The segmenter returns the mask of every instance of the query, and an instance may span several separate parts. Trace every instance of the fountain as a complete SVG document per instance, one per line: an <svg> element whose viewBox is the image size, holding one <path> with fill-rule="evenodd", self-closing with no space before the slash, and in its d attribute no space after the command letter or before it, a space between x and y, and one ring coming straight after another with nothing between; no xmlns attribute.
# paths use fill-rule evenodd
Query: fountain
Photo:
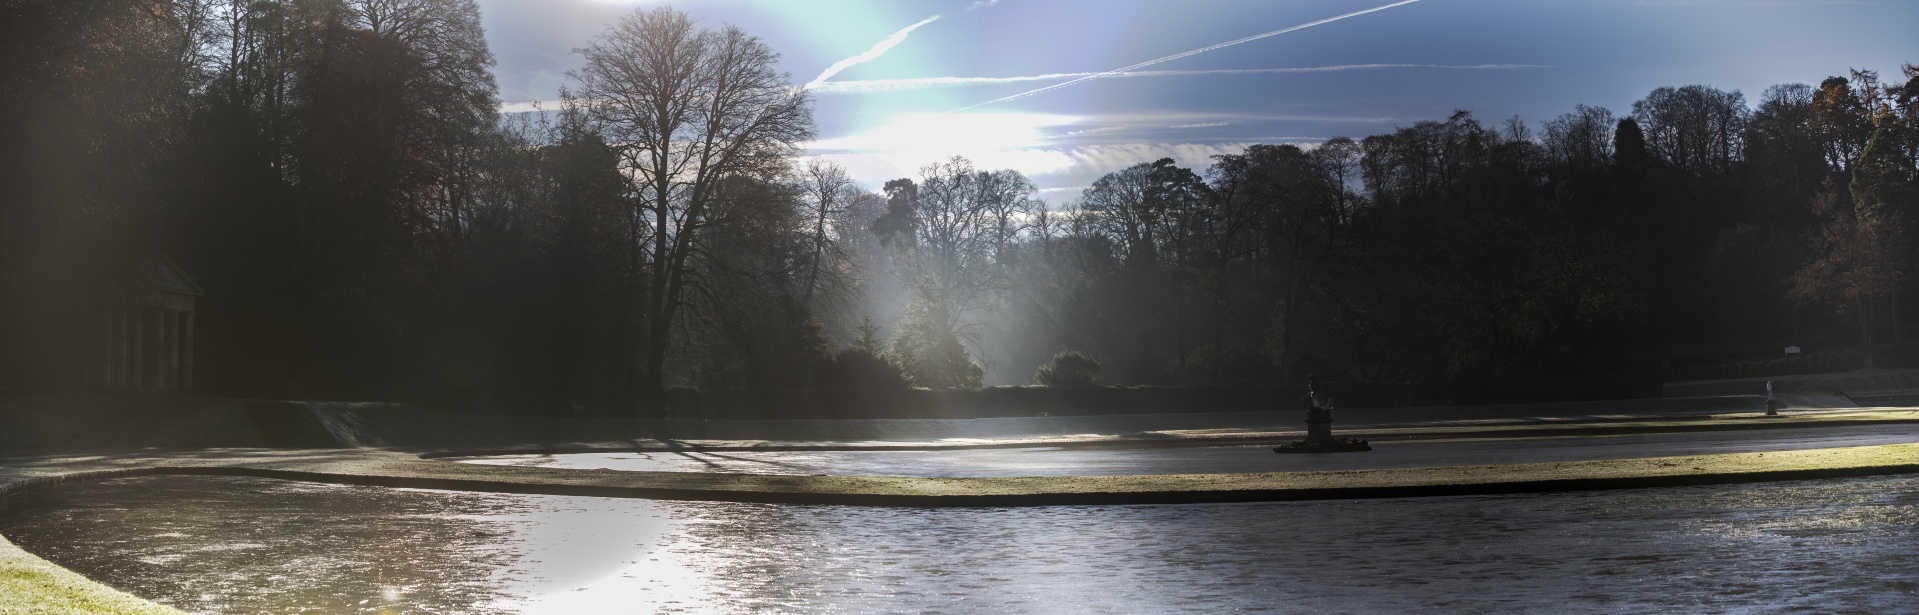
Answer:
<svg viewBox="0 0 1919 615"><path fill-rule="evenodd" d="M1306 439L1274 447L1274 453L1308 453L1363 451L1372 450L1367 441L1361 439L1345 438L1334 438L1331 432L1333 400L1322 395L1315 377L1309 375L1307 400L1310 405L1305 422L1307 426L1307 434Z"/></svg>

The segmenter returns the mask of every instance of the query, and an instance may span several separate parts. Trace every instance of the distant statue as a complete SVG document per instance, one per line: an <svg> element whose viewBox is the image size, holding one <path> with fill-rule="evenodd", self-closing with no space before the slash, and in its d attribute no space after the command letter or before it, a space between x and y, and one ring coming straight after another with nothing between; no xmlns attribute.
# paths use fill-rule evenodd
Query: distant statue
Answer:
<svg viewBox="0 0 1919 615"><path fill-rule="evenodd" d="M1315 376L1308 376L1308 393L1307 398L1312 410L1328 411L1332 410L1332 399L1323 395Z"/></svg>
<svg viewBox="0 0 1919 615"><path fill-rule="evenodd" d="M1766 416L1778 416L1777 409L1777 403L1774 396L1773 380L1768 379L1766 386L1767 393L1765 400Z"/></svg>
<svg viewBox="0 0 1919 615"><path fill-rule="evenodd" d="M1331 428L1334 421L1332 417L1333 398L1325 396L1315 376L1307 376L1307 398L1310 404L1305 420L1306 428L1306 439L1275 447L1274 453L1315 453L1371 450L1369 444L1364 440L1349 438L1334 438Z"/></svg>

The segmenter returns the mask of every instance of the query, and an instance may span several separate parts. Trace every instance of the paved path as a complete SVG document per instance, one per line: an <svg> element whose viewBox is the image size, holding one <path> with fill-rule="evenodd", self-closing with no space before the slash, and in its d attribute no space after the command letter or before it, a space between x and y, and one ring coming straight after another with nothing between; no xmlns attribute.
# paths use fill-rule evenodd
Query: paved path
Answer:
<svg viewBox="0 0 1919 615"><path fill-rule="evenodd" d="M1919 411L1883 411L1785 419L1729 415L1599 425L1510 426L1405 428L1390 432L1404 442L1380 442L1380 451L1281 457L1252 447L1206 447L1226 437L1210 429L1196 435L1161 432L1090 442L1104 448L1107 460L1153 459L1160 463L1134 466L1151 474L1035 476L1034 464L964 478L906 477L827 473L751 474L682 471L619 471L469 464L420 457L421 450L357 449L239 449L51 455L0 460L0 494L64 481L145 475L230 475L384 486L593 496L891 506L1012 506L1411 497L1815 478L1919 471L1919 448L1909 427L1919 420ZM923 470L940 464L939 454L1017 456L1005 449L947 449L915 464ZM1227 465L1205 455L1243 455L1244 460ZM851 454L843 443L826 450L795 452ZM1556 430L1581 436L1540 439ZM1602 427L1615 435L1594 436L1588 430ZM1102 448L1077 449L1075 453L1101 455ZM1481 443L1460 440L1501 436Z"/></svg>
<svg viewBox="0 0 1919 615"><path fill-rule="evenodd" d="M1919 423L1782 429L1636 434L1596 437L1547 437L1494 439L1400 440L1375 442L1373 452L1277 455L1270 450L1271 444L1133 448L1034 446L1026 448L966 448L937 450L664 451L518 455L466 458L474 462L527 467L667 472L708 472L741 474L924 477L1113 476L1129 475L1292 472L1512 464L1814 449L1919 442Z"/></svg>

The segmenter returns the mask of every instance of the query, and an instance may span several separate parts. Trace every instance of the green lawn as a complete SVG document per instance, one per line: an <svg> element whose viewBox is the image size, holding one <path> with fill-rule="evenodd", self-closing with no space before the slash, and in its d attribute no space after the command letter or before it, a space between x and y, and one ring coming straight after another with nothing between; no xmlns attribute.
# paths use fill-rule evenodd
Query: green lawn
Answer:
<svg viewBox="0 0 1919 615"><path fill-rule="evenodd" d="M73 614L183 615L181 611L146 601L91 580L32 555L0 537L0 614L66 615Z"/></svg>

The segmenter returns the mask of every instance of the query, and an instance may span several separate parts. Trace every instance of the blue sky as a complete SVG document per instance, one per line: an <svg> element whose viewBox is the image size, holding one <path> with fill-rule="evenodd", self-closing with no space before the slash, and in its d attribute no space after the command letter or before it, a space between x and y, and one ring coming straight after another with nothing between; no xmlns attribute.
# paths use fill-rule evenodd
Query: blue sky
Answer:
<svg viewBox="0 0 1919 615"><path fill-rule="evenodd" d="M951 155L966 155L984 168L1017 168L1036 180L1050 201L1065 202L1100 174L1167 155L1195 168L1252 143L1310 143L1337 136L1361 137L1466 109L1489 124L1517 114L1534 127L1580 104L1604 106L1621 115L1655 86L1701 84L1743 91L1753 104L1769 84L1818 81L1856 66L1894 77L1903 62L1919 62L1919 0L1420 0L1153 65L1143 74L1094 79L1026 97L954 111L1092 74L1389 4L1398 0L717 0L479 0L506 105L552 99L580 58L572 52L625 13L668 3L711 26L729 22L765 39L797 84L811 82L830 66L867 54L812 89L820 135L812 151L843 163L869 188ZM877 54L868 53L891 36L899 40Z"/></svg>

